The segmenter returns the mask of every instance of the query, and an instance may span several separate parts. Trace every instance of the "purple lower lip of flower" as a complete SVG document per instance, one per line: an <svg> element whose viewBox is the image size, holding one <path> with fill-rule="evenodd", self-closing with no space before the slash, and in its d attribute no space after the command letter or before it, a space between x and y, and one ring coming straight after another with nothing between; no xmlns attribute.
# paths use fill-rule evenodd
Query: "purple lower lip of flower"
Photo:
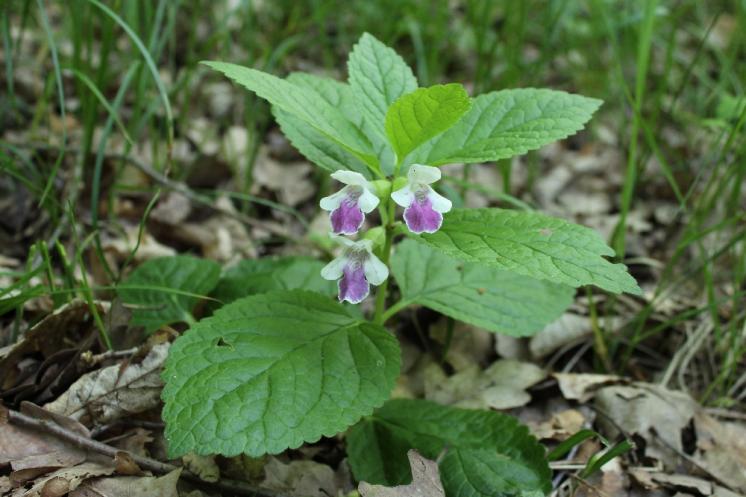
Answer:
<svg viewBox="0 0 746 497"><path fill-rule="evenodd" d="M431 200L426 196L423 198L415 198L408 208L405 209L404 216L405 221L410 231L417 234L425 232L430 233L434 233L440 228L443 218L442 214L433 209Z"/></svg>
<svg viewBox="0 0 746 497"><path fill-rule="evenodd" d="M360 228L364 219L364 215L356 201L350 198L346 198L338 205L340 206L331 213L331 221L333 232L337 234L355 234Z"/></svg>
<svg viewBox="0 0 746 497"><path fill-rule="evenodd" d="M339 281L339 302L346 300L351 303L356 304L360 302L368 296L370 287L365 275L362 264L353 264L346 265L343 271L343 276Z"/></svg>

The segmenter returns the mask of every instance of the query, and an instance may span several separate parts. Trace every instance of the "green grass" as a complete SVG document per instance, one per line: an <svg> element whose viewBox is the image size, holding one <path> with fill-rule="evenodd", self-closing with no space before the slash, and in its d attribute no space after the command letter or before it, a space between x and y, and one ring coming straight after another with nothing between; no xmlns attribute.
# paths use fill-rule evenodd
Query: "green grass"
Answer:
<svg viewBox="0 0 746 497"><path fill-rule="evenodd" d="M668 378L688 378L690 388L709 404L737 404L746 357L746 311L743 306L746 277L745 208L746 126L746 33L736 27L746 25L746 3L737 1L528 0L524 2L468 0L459 3L410 0L351 0L342 8L337 0L210 1L206 0L71 1L11 0L0 5L3 70L0 121L5 129L25 132L25 143L0 141L0 167L7 182L26 189L47 221L44 229L21 241L28 271L16 277L13 297L0 297L0 312L16 309L19 323L25 298L45 293L55 295L56 306L65 301L75 286L88 301L96 297L94 289L119 282L124 268L111 268L101 249L101 233L121 231L121 221L109 214L120 197L138 190L149 199L140 227L141 232L157 196L170 185L157 182L147 192L126 182L127 161L112 161L112 144L122 142L125 156L146 151L153 158L149 168L175 182L186 179L190 170L173 157L172 142L183 138L197 116L206 115L219 132L234 124L249 130L249 151L236 169L245 172L229 194L244 221L262 208L280 208L271 200L249 195L257 152L273 124L266 105L249 94L236 92L238 105L219 117L212 116L203 90L218 79L197 64L201 59L226 60L282 74L312 66L337 77L345 77L344 56L364 30L397 48L413 66L422 85L462 80L476 93L511 87L545 86L602 98L606 103L582 140L594 142L601 123L612 129L625 161L624 182L616 197L620 219L611 240L621 259L634 262L640 258L628 244L629 214L658 195L678 205L674 225L661 227L667 234L657 267L640 263L649 274L647 303L593 295L593 311L599 315L620 314L627 323L621 330L593 329L599 368L630 373L641 345L670 340L694 348L717 363L713 371L694 361ZM475 188L505 206L532 208L535 199L511 188L515 165L500 163L504 188L473 183L469 167L449 184L449 192L457 196ZM97 286L76 276L75 268L95 256L109 279ZM697 298L672 315L660 311L661 305L691 286ZM713 325L707 339L694 344L682 334L687 324L703 321ZM28 70L43 88L36 99L24 94L15 75ZM540 157L533 152L524 162L532 180L543 174ZM707 41L708 36L723 36L728 25L735 26L725 47ZM664 130L676 130L685 138L685 146L670 142ZM208 203L219 192L199 191L194 195ZM106 168L115 165L110 186L103 183ZM289 211L305 225L308 212ZM54 141L46 130L55 125Z"/></svg>

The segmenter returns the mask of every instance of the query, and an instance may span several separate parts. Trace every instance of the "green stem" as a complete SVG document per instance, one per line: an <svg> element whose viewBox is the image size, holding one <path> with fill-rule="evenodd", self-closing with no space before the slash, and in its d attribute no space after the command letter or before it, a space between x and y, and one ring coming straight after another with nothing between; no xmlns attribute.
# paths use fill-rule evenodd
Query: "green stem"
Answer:
<svg viewBox="0 0 746 497"><path fill-rule="evenodd" d="M386 201L386 206L387 218L385 229L385 241L381 256L381 260L388 268L394 233L395 203L391 200L389 195ZM384 315L388 286L390 275L381 285L378 290L376 295L374 319L372 320L377 324L382 324L385 320Z"/></svg>
<svg viewBox="0 0 746 497"><path fill-rule="evenodd" d="M385 323L389 319L397 313L408 306L411 302L407 300L402 299L387 308L383 314L381 323Z"/></svg>

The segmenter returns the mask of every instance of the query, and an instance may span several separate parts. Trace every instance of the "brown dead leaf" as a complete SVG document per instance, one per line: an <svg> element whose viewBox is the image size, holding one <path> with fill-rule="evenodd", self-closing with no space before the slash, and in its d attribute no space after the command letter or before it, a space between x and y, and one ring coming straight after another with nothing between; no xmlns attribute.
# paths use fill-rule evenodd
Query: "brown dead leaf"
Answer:
<svg viewBox="0 0 746 497"><path fill-rule="evenodd" d="M148 410L158 405L160 401L160 393L163 384L160 375L163 363L167 356L170 343L166 342L154 346L141 363L111 366L83 375L59 398L45 406L45 410L65 415L89 425L96 423L107 423Z"/></svg>
<svg viewBox="0 0 746 497"><path fill-rule="evenodd" d="M407 455L409 459L412 475L412 482L408 485L402 485L394 487L387 487L380 485L371 485L365 482L361 482L358 487L361 497L445 497L445 493L440 478L439 470L437 462L424 458L416 450L410 450Z"/></svg>
<svg viewBox="0 0 746 497"><path fill-rule="evenodd" d="M114 461L117 475L132 476L140 476L144 473L142 470L132 456L132 455L124 451L119 451L115 454Z"/></svg>
<svg viewBox="0 0 746 497"><path fill-rule="evenodd" d="M65 371L68 365L74 364L81 351L69 344L86 344L94 331L94 325L88 304L83 301L75 300L61 307L38 323L22 336L17 343L5 351L5 355L0 360L0 392L6 398L22 400L42 391L52 384L59 384L62 379L58 377L64 373L66 378L76 374L76 371ZM109 306L97 302L98 310L102 315ZM61 354L67 350L69 354Z"/></svg>

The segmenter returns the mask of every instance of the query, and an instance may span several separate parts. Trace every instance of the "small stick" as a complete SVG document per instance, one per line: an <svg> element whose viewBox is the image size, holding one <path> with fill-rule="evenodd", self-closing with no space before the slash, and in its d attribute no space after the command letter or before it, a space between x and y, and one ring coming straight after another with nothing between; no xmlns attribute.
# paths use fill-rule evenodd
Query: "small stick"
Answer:
<svg viewBox="0 0 746 497"><path fill-rule="evenodd" d="M104 455L113 458L119 453L125 452L137 463L140 468L148 470L158 474L164 474L180 468L176 465L165 463L146 457L121 450L93 439L87 438L82 435L69 430L51 421L32 417L17 411L8 409L0 405L0 425L4 422L47 433L72 444L81 449ZM252 486L243 482L227 479L222 479L216 482L206 482L193 473L183 469L181 476L194 483L245 496L254 497L281 497L272 491Z"/></svg>

